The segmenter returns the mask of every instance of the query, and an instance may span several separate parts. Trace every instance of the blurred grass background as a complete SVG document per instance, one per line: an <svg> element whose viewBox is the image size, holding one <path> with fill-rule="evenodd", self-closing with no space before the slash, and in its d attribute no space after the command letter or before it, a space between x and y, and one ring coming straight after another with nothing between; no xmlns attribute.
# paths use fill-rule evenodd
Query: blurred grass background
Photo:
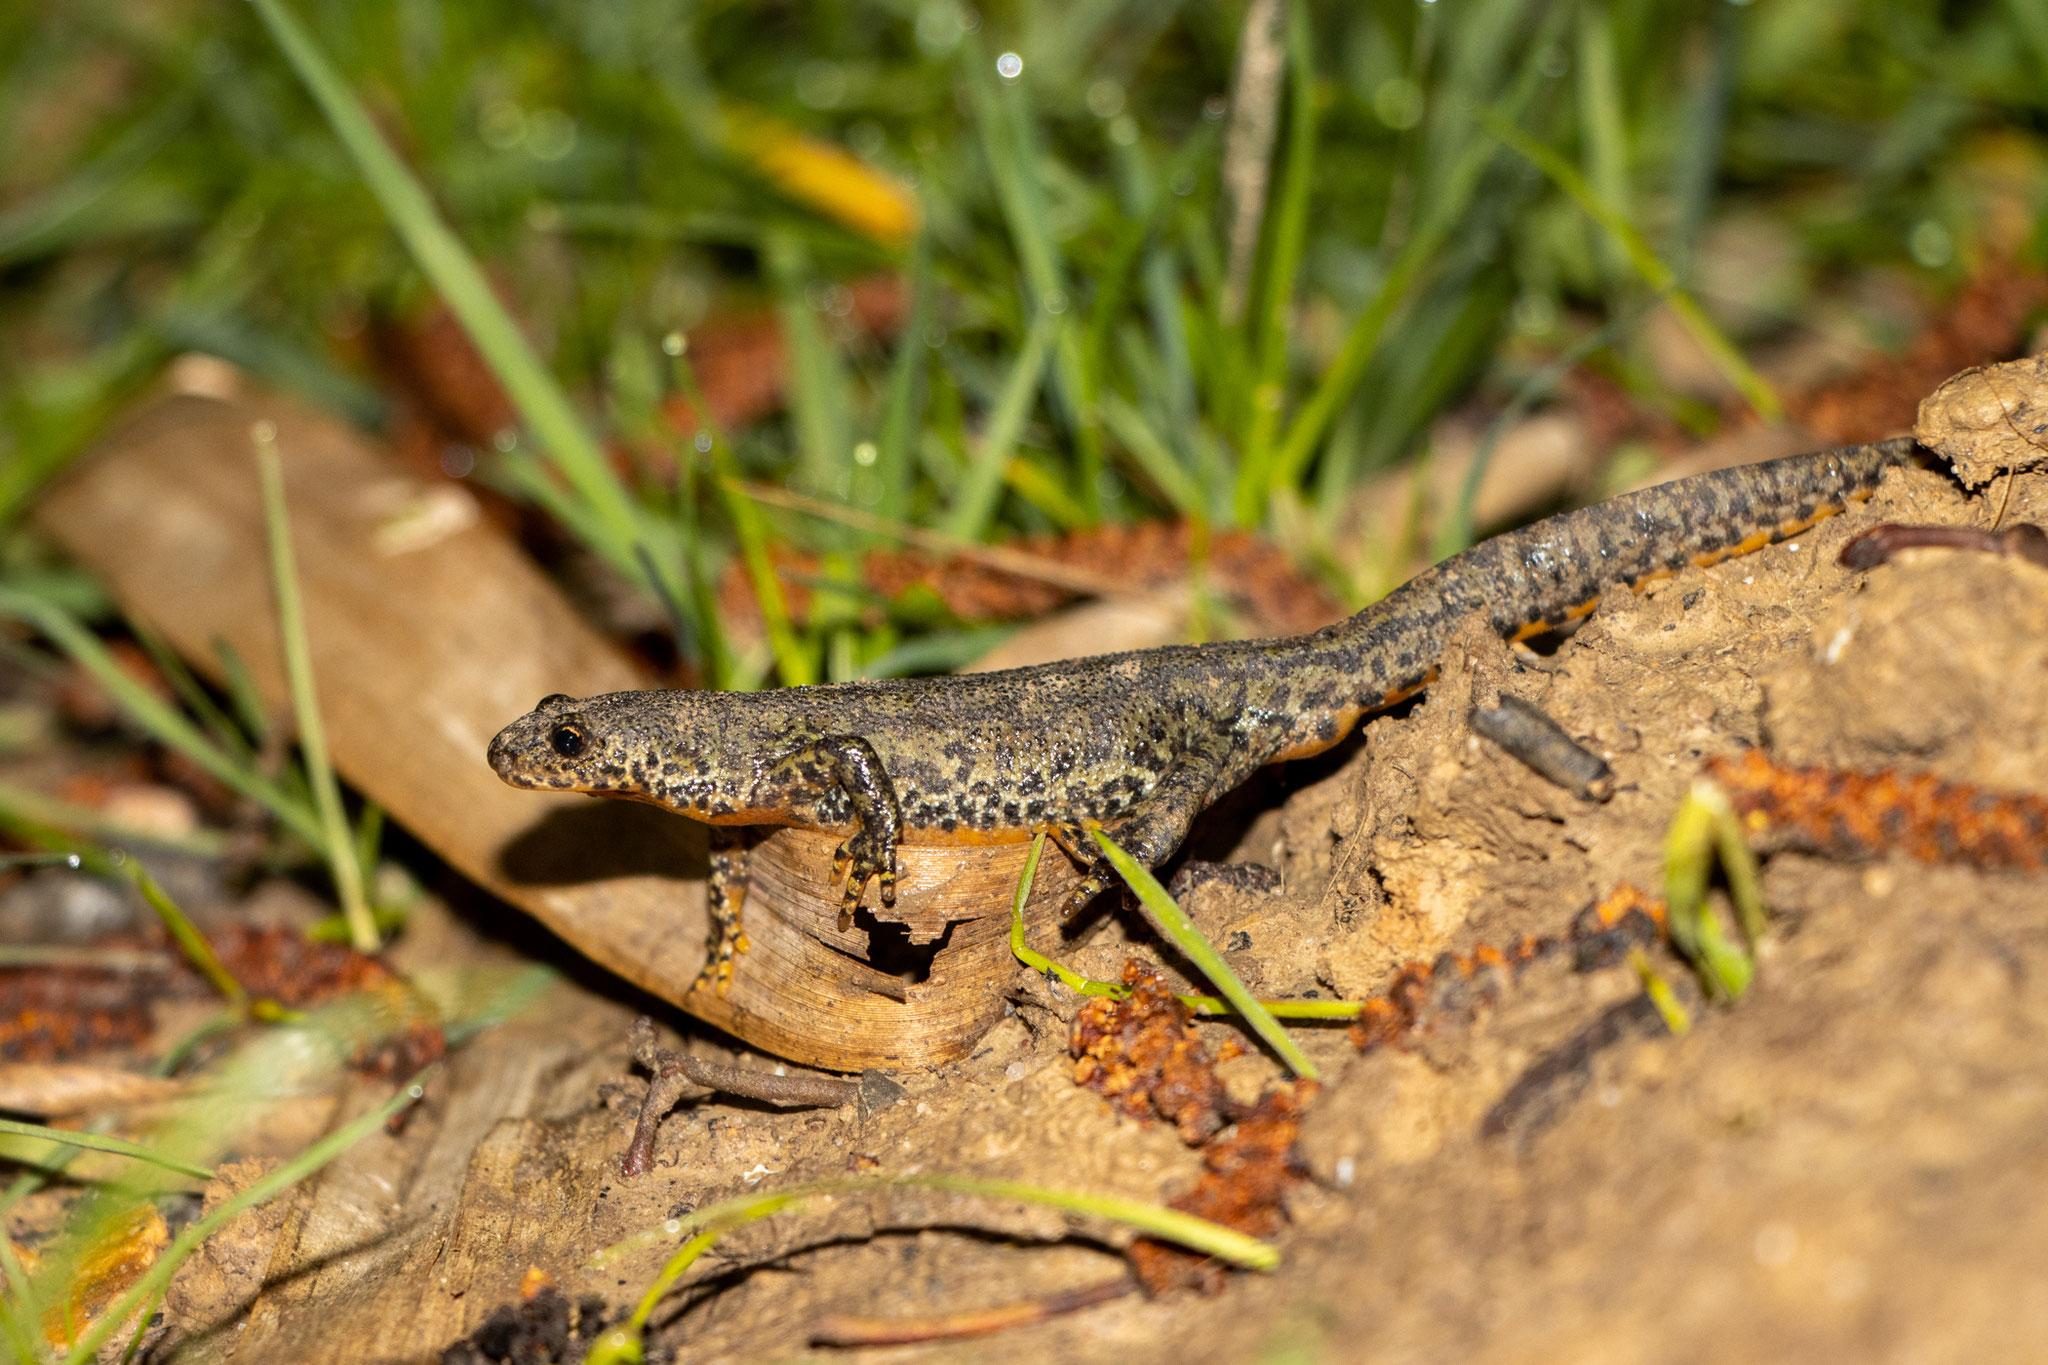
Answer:
<svg viewBox="0 0 2048 1365"><path fill-rule="evenodd" d="M680 675L730 687L946 668L986 648L989 633L918 592L885 594L861 577L859 555L925 527L943 546L1165 516L1265 532L1349 604L1391 586L1348 511L1361 481L1434 456L1447 417L1485 422L1563 400L1575 374L1667 446L1801 415L1797 392L1911 341L1965 281L2034 268L2048 102L2048 6L2039 1L1827 0L1373 0L1342 4L1079 0L975 9L950 0L775 4L436 0L80 2L0 13L0 564L0 576L47 582L20 515L38 488L177 355L201 351L393 438L439 397L425 458L543 514L674 637ZM294 19L442 218L545 367L461 378L418 234L343 142L274 34ZM718 586L743 561L766 629L735 633ZM1427 539L1441 553L1473 535L1472 476ZM791 615L775 563L802 559L806 607Z"/></svg>

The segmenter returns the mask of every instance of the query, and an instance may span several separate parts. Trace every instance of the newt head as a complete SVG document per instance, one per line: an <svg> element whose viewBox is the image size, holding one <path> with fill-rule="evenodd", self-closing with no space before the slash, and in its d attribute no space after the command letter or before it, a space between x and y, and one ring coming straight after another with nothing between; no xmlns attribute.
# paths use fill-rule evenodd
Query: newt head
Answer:
<svg viewBox="0 0 2048 1365"><path fill-rule="evenodd" d="M648 700L660 694L625 692L578 700L558 693L543 698L534 710L507 726L491 741L487 760L503 781L521 789L571 791L641 801L687 811L690 803L673 790L677 757L674 719Z"/></svg>

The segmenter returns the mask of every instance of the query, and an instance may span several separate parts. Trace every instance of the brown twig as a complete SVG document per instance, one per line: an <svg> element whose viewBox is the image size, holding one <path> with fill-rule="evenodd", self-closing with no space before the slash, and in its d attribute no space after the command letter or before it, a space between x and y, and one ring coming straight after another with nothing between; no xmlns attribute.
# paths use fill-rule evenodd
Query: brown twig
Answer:
<svg viewBox="0 0 2048 1365"><path fill-rule="evenodd" d="M1920 548L1957 549L2019 558L2048 568L2048 534L2038 525L2020 522L2000 532L1970 526L1885 523L1863 532L1844 545L1837 562L1854 570L1867 570L1886 563L1902 550Z"/></svg>
<svg viewBox="0 0 2048 1365"><path fill-rule="evenodd" d="M1499 708L1472 708L1467 719L1471 727L1543 778L1583 799L1605 803L1614 793L1612 770L1604 760L1577 742L1544 711L1520 697L1502 693Z"/></svg>
<svg viewBox="0 0 2048 1365"><path fill-rule="evenodd" d="M643 1015L632 1025L630 1035L635 1060L651 1072L653 1078L643 1103L633 1138L621 1163L621 1176L630 1179L645 1173L652 1166L654 1141L660 1120L693 1090L751 1099L781 1107L837 1108L859 1097L860 1082L813 1074L782 1075L705 1060L660 1047L651 1019Z"/></svg>
<svg viewBox="0 0 2048 1365"><path fill-rule="evenodd" d="M812 1344L845 1347L913 1344L987 1335L1037 1323L1130 1295L1137 1286L1126 1274L1102 1283L992 1308L937 1315L892 1319L876 1318L850 1314L831 1314L820 1319L812 1333Z"/></svg>

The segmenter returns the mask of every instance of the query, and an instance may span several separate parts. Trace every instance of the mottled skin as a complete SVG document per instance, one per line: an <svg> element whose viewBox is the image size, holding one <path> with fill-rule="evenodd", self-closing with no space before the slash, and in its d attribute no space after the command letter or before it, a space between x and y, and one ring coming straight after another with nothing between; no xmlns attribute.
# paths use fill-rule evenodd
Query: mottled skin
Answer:
<svg viewBox="0 0 2048 1365"><path fill-rule="evenodd" d="M1524 635L1581 616L1608 585L1635 582L1758 548L1870 494L1888 468L1911 460L1914 444L1904 439L1721 470L1615 498L1491 539L1424 572L1358 615L1306 636L1136 651L984 674L811 686L764 692L640 691L577 699L553 695L493 739L488 759L504 781L523 788L572 790L645 801L718 825L796 825L845 835L838 861L848 915L872 877L892 900L898 844L1016 841L1047 830L1089 870L1069 908L1083 904L1107 886L1110 874L1085 831L1099 825L1148 867L1169 858L1200 811L1266 763L1316 754L1337 742L1362 716L1425 687L1456 624L1477 611L1504 635ZM737 897L713 897L721 940L708 971L724 989L738 937ZM715 874L729 882L739 871L723 859Z"/></svg>

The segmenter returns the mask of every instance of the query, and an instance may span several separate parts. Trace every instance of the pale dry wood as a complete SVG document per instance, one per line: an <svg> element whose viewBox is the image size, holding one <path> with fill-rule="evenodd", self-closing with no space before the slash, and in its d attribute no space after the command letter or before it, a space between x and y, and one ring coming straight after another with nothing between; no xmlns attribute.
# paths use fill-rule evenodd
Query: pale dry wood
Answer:
<svg viewBox="0 0 2048 1365"><path fill-rule="evenodd" d="M10 1062L0 1066L0 1110L52 1118L66 1118L145 1105L175 1098L187 1092L185 1082L116 1068L73 1063Z"/></svg>
<svg viewBox="0 0 2048 1365"><path fill-rule="evenodd" d="M460 486L424 483L370 441L339 424L276 399L229 400L183 395L154 404L115 434L39 505L41 524L200 668L212 668L216 638L237 649L269 704L286 704L249 431L261 419L278 426L316 675L335 762L345 777L469 878L534 916L603 966L758 1047L806 1064L844 1070L932 1065L961 1056L1002 1013L1001 988L1015 967L1006 947L1009 902L1024 849L906 849L898 904L861 924L916 924L916 941L940 943L925 970L912 961L880 970L866 962L866 936L826 932L803 897L828 898L829 840L778 830L758 849L759 878L746 910L752 951L741 959L729 997L691 988L705 955L704 833L692 822L643 807L516 791L499 783L482 759L491 734L550 692L584 695L646 685L627 659L583 621L506 534L479 516ZM1046 934L1072 867L1049 857L1030 914L1036 933Z"/></svg>

